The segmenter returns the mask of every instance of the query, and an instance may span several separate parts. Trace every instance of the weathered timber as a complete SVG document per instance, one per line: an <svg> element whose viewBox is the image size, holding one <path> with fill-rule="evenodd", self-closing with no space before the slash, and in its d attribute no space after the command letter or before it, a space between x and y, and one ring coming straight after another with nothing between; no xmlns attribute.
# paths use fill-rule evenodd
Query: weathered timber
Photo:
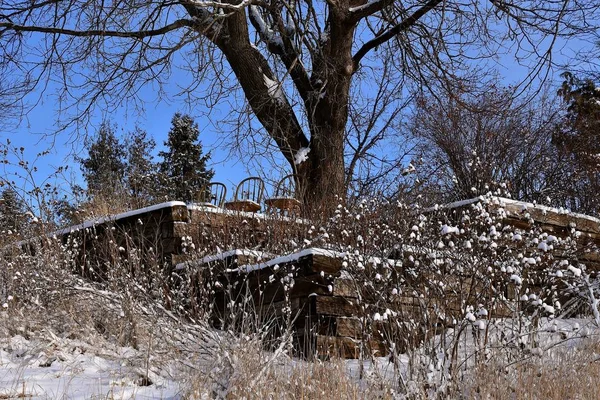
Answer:
<svg viewBox="0 0 600 400"><path fill-rule="evenodd" d="M584 216L572 213L555 211L546 207L540 207L533 205L525 208L521 203L508 203L497 206L492 204L492 208L503 207L511 217L519 218L523 219L528 217L539 223L550 226L561 227L574 227L579 230L587 233L600 234L600 225L592 219Z"/></svg>
<svg viewBox="0 0 600 400"><path fill-rule="evenodd" d="M316 338L316 352L321 358L336 357L340 357L348 359L354 359L364 357L368 358L372 356L380 357L385 356L388 352L387 348L382 342L374 340L365 341L356 339L349 337L335 337L318 335Z"/></svg>
<svg viewBox="0 0 600 400"><path fill-rule="evenodd" d="M358 282L352 279L348 278L335 278L333 282L333 290L332 295L336 296L348 298L359 298L359 291Z"/></svg>
<svg viewBox="0 0 600 400"><path fill-rule="evenodd" d="M316 299L316 313L320 315L347 316L352 316L359 315L360 311L360 307L354 299L348 299L343 297L331 296L318 296Z"/></svg>
<svg viewBox="0 0 600 400"><path fill-rule="evenodd" d="M335 320L335 324L336 330L335 335L345 337L361 338L365 332L373 331L374 333L375 330L365 326L365 322L357 317L337 317Z"/></svg>

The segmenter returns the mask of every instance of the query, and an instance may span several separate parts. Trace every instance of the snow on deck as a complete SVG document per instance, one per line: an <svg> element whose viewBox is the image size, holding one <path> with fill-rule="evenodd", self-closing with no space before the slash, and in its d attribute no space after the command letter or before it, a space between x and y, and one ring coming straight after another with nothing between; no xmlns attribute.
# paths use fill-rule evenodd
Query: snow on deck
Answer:
<svg viewBox="0 0 600 400"><path fill-rule="evenodd" d="M230 210L218 207L207 207L196 203L192 203L187 205L188 210L198 211L208 213L218 214L232 216L239 216L251 219L272 220L282 220L288 222L292 222L300 224L307 224L310 222L305 219L290 217L285 215L275 214L268 214L257 212Z"/></svg>

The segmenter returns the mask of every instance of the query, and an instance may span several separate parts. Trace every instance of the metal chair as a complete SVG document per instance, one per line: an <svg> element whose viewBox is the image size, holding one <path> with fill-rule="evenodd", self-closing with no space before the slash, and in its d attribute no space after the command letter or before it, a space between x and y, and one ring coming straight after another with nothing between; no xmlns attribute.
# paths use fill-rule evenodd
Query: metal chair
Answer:
<svg viewBox="0 0 600 400"><path fill-rule="evenodd" d="M211 182L197 193L195 197L194 202L198 205L210 208L219 208L223 207L226 198L227 190L226 186L220 182Z"/></svg>
<svg viewBox="0 0 600 400"><path fill-rule="evenodd" d="M268 209L272 210L275 209L285 213L299 212L301 210L302 204L299 198L301 198L298 188L300 180L298 176L293 173L282 178L278 183L273 197L265 199L265 203Z"/></svg>
<svg viewBox="0 0 600 400"><path fill-rule="evenodd" d="M250 177L241 181L238 185L235 192L234 199L225 203L225 208L229 210L253 212L258 212L261 208L261 204L263 197L265 186L263 180L258 177Z"/></svg>

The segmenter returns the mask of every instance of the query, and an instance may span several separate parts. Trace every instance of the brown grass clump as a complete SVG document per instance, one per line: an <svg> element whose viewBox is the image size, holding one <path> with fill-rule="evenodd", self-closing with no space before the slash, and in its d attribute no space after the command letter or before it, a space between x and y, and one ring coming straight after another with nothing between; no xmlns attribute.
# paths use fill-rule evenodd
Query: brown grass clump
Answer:
<svg viewBox="0 0 600 400"><path fill-rule="evenodd" d="M541 356L535 356L524 360L508 367L497 366L492 363L481 365L474 374L474 381L463 386L463 398L474 399L600 399L600 344L597 338L593 339L588 338L573 347L569 343L548 351Z"/></svg>
<svg viewBox="0 0 600 400"><path fill-rule="evenodd" d="M210 372L200 374L192 381L191 388L187 395L188 399L200 399L209 396L225 399L381 399L394 399L390 383L379 377L373 377L360 381L350 375L344 360L333 360L325 362L316 362L295 361L286 356L273 360L271 354L262 350L258 341L225 351L226 355L209 367Z"/></svg>

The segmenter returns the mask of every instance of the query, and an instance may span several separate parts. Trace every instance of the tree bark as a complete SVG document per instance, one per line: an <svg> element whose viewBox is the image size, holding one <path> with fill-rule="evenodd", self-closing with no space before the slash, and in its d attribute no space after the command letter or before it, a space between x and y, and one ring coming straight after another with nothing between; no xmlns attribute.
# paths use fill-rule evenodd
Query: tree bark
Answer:
<svg viewBox="0 0 600 400"><path fill-rule="evenodd" d="M329 38L323 47L322 58L315 60L313 76L314 81L327 82L321 90L325 92L325 96L318 96L313 104L308 104L309 112L309 123L311 130L311 139L308 163L304 172L308 188L306 200L311 210L328 213L334 210L337 204L345 202L347 189L345 185L345 168L344 151L351 80L355 65L352 59L352 47L355 23L348 21L347 7L343 4L339 7L333 7L329 19L330 33Z"/></svg>

